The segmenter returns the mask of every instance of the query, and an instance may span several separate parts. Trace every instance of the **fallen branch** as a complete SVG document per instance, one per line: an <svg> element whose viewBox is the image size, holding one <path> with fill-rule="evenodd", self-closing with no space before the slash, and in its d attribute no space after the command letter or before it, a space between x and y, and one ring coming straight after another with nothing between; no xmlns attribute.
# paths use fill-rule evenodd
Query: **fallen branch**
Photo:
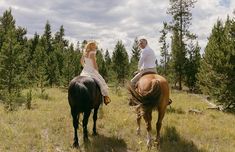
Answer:
<svg viewBox="0 0 235 152"><path fill-rule="evenodd" d="M201 111L197 109L189 109L188 112L192 114L203 114L203 111Z"/></svg>
<svg viewBox="0 0 235 152"><path fill-rule="evenodd" d="M216 110L223 111L225 109L221 106L212 106L214 107L209 107L206 109Z"/></svg>

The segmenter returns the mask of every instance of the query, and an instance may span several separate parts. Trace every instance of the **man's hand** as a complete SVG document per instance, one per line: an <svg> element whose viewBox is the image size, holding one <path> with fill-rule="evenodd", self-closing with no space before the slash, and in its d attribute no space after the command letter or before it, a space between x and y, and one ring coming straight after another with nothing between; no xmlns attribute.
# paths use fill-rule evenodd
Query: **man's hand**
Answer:
<svg viewBox="0 0 235 152"><path fill-rule="evenodd" d="M139 69L138 71L133 72L133 76L134 76L139 73Z"/></svg>

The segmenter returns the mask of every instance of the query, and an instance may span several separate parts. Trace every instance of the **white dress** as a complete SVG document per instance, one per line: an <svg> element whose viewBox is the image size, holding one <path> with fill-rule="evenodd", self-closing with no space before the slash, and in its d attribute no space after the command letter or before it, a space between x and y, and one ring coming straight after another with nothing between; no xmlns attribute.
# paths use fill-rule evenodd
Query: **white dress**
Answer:
<svg viewBox="0 0 235 152"><path fill-rule="evenodd" d="M87 76L93 78L97 81L99 86L100 86L101 94L104 96L108 96L108 87L104 79L103 78L94 67L92 60L92 59L85 57L84 58L84 66L82 72L81 71L80 76ZM96 52L90 52L89 55L94 54L96 54Z"/></svg>

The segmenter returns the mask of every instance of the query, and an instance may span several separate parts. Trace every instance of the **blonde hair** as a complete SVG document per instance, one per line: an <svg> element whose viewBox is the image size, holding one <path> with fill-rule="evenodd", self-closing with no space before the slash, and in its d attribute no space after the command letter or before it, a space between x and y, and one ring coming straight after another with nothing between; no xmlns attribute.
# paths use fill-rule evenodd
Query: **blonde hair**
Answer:
<svg viewBox="0 0 235 152"><path fill-rule="evenodd" d="M91 49L95 48L93 47L97 48L97 43L94 41L90 41L92 42L88 42L84 48L84 52L83 50L84 55L85 55L89 54L87 53L93 50Z"/></svg>

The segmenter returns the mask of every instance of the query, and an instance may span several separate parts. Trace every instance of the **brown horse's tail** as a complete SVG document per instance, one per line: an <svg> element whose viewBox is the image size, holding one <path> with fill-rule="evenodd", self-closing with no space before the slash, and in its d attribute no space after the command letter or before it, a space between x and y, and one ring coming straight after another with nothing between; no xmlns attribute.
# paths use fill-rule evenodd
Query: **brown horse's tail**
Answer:
<svg viewBox="0 0 235 152"><path fill-rule="evenodd" d="M160 98L161 91L160 87L160 83L159 81L155 79L156 80L152 80L152 82L151 89L148 91L143 92L139 93L134 90L130 85L128 88L128 89L131 94L136 100L137 102L142 104L146 106L152 106L150 107L157 106L158 103Z"/></svg>
<svg viewBox="0 0 235 152"><path fill-rule="evenodd" d="M127 87L127 88L129 92L135 100L136 102L136 104L141 104L143 99L141 98L144 98L133 89L135 88L131 88L133 87L129 84Z"/></svg>

